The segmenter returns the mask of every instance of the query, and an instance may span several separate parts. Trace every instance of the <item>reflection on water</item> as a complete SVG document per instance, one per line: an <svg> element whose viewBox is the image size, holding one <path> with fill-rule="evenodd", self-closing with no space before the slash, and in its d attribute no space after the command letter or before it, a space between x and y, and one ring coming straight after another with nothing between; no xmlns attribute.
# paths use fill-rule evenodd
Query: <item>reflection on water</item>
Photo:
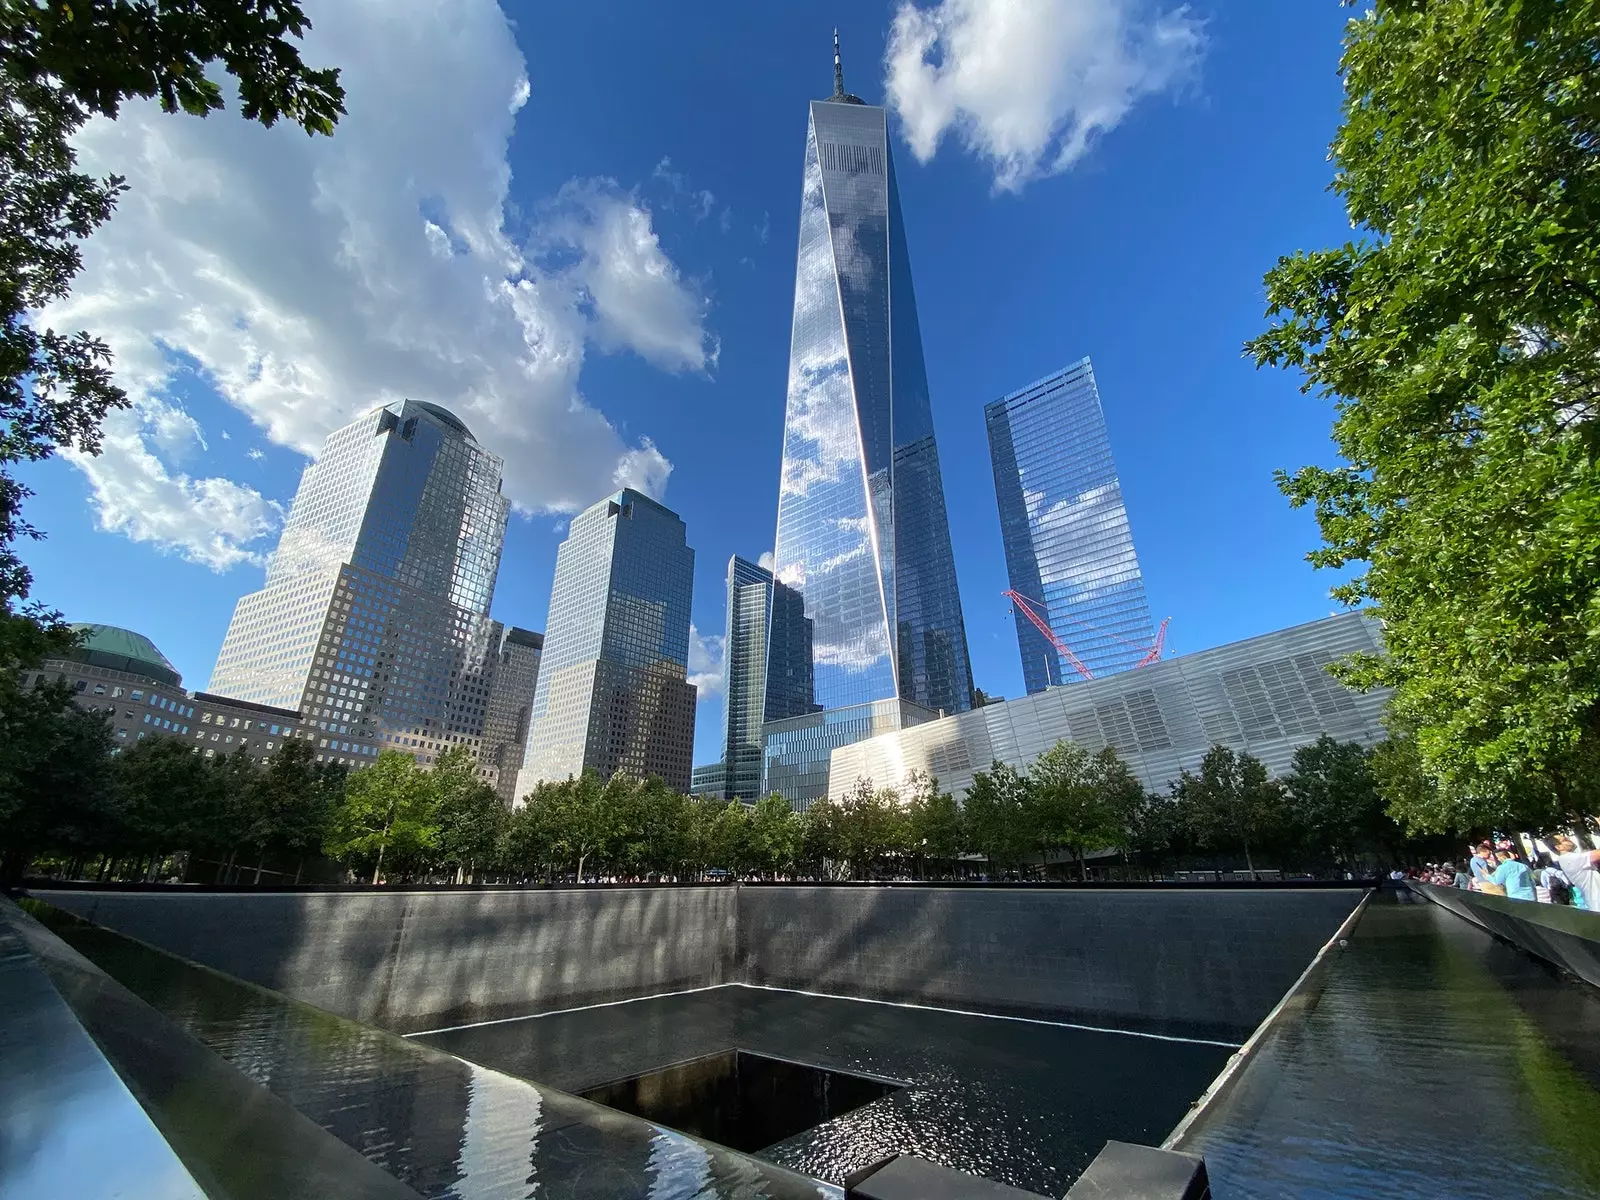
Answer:
<svg viewBox="0 0 1600 1200"><path fill-rule="evenodd" d="M1288 1196L1424 1196L1500 1200L1507 1196L1593 1198L1600 1187L1600 995L1557 974L1437 905L1375 897L1342 950L1332 952L1285 1020L1268 1033L1233 1087L1203 1113L1176 1148L1205 1154L1217 1200Z"/></svg>
<svg viewBox="0 0 1600 1200"><path fill-rule="evenodd" d="M911 1153L945 1165L1048 1195L1062 1195L1108 1139L1159 1143L1218 1072L1231 1052L1227 1046L1150 1038L745 987L726 987L419 1036L423 1040L477 1062L573 1091L734 1048L838 1071L903 1081L907 1086L760 1150L760 1158L836 1183L857 1168L897 1153Z"/></svg>
<svg viewBox="0 0 1600 1200"><path fill-rule="evenodd" d="M352 1022L186 963L107 931L78 925L56 927L60 936L180 1027L324 1128L424 1196L460 1200L504 1200L636 1196L659 1200L839 1197L840 1191L727 1151L702 1146L688 1137Z"/></svg>

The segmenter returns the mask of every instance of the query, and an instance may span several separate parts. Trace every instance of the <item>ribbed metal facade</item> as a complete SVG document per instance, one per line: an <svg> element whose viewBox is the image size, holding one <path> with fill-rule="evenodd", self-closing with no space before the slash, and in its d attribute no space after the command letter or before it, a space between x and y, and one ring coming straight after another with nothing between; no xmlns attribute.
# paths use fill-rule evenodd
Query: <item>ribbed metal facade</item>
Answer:
<svg viewBox="0 0 1600 1200"><path fill-rule="evenodd" d="M1062 738L1093 751L1112 745L1151 791L1164 791L1183 769L1194 769L1210 746L1218 743L1254 754L1274 775L1288 771L1294 751L1324 735L1371 745L1386 736L1381 722L1388 691L1358 693L1341 686L1325 668L1355 653L1382 653L1378 623L1360 613L1347 613L1099 679L989 706L833 749L827 794L840 797L864 777L883 785L898 785L912 771L929 772L958 797L971 785L974 773L1000 761L1023 768Z"/></svg>

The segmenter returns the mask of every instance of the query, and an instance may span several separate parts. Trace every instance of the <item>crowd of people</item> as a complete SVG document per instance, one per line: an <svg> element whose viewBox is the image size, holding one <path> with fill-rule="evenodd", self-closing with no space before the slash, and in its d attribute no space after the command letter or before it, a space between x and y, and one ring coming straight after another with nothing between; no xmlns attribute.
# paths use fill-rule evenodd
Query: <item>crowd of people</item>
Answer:
<svg viewBox="0 0 1600 1200"><path fill-rule="evenodd" d="M1486 840L1468 848L1468 857L1463 865L1447 862L1395 873L1394 878L1412 878L1441 886L1451 886L1519 900L1566 905L1600 913L1600 851L1581 847L1574 839L1560 834L1545 844L1536 841L1528 848L1510 839Z"/></svg>

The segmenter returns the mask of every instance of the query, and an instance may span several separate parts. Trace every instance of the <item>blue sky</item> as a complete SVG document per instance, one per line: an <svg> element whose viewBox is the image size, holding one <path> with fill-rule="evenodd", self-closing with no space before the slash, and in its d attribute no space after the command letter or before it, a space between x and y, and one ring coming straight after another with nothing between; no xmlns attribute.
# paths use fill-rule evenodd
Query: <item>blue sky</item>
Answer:
<svg viewBox="0 0 1600 1200"><path fill-rule="evenodd" d="M1335 67L1346 9L1331 0L1247 0L1182 7L1121 0L824 6L747 4L451 5L307 2L315 27L306 56L346 67L352 114L329 145L221 116L202 122L135 107L84 134L86 164L127 174L134 190L89 247L78 293L49 318L107 335L139 408L113 422L100 460L46 462L25 475L38 494L26 512L50 539L24 548L39 598L73 618L124 625L151 636L195 688L204 688L237 596L254 589L310 447L360 410L403 395L450 404L508 464L507 489L519 508L508 533L493 615L541 630L564 516L620 479L652 486L685 519L697 558L694 622L704 642L696 761L717 758L721 712L714 681L727 557L772 548L806 101L831 91L831 30L840 24L848 86L875 104L895 80L891 124L975 679L987 692L1022 692L982 415L983 404L1086 354L1093 358L1152 610L1180 654L1328 614L1331 580L1302 561L1317 539L1310 515L1290 511L1271 483L1273 469L1331 460L1330 411L1282 373L1256 371L1239 349L1262 326L1262 274L1280 254L1349 238L1325 157L1341 94ZM1100 127L1076 155L1072 132L1098 114Z"/></svg>

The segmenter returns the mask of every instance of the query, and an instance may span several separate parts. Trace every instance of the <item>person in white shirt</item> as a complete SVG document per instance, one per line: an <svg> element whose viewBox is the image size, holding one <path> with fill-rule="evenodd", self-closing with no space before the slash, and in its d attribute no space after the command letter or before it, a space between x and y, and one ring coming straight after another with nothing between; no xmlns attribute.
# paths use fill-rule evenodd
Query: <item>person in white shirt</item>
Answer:
<svg viewBox="0 0 1600 1200"><path fill-rule="evenodd" d="M1585 908L1592 912L1600 913L1600 866L1600 850L1581 849L1573 839L1564 835L1558 835L1551 843L1556 852L1556 862L1572 886L1582 894Z"/></svg>

